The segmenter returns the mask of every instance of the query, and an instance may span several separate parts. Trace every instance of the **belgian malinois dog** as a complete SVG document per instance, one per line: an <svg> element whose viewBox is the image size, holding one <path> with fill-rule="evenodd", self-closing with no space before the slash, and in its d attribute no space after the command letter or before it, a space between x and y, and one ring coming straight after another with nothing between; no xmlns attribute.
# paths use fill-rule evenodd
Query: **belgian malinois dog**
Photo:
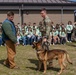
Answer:
<svg viewBox="0 0 76 75"><path fill-rule="evenodd" d="M60 75L66 67L65 60L67 60L71 65L72 63L72 62L69 57L68 53L64 50L58 49L49 50L45 50L42 48L42 44L40 40L39 42L33 42L33 46L31 47L35 48L37 55L37 56L39 60L39 66L38 70L42 69L41 68L42 62L44 67L44 72L42 73L46 73L47 67L47 62L48 62L54 59L58 59L60 67L60 72L59 70L58 75Z"/></svg>

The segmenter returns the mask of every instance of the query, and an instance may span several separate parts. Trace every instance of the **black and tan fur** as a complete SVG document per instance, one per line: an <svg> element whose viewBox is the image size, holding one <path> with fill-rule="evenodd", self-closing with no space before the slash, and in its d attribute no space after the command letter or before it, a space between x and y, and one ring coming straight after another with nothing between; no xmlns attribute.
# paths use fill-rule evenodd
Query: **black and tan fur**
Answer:
<svg viewBox="0 0 76 75"><path fill-rule="evenodd" d="M61 69L60 70L58 73L59 74L61 74L63 70L64 70L66 66L65 61L66 59L71 65L72 63L72 62L69 57L68 53L64 50L58 49L48 50L44 50L41 45L43 44L40 42L34 42L33 44L33 48L35 48L37 53L37 56L39 60L39 66L38 70L42 69L41 68L42 62L44 66L44 73L46 73L47 67L47 62L49 62L49 61L54 59L57 58Z"/></svg>

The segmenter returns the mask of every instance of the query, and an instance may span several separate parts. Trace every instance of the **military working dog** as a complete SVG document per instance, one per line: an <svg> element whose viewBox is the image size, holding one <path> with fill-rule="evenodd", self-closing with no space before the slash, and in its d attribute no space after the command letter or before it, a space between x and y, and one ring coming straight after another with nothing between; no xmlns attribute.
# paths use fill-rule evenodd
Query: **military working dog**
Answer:
<svg viewBox="0 0 76 75"><path fill-rule="evenodd" d="M47 62L49 62L49 61L54 59L58 59L60 67L60 71L57 73L60 75L62 72L66 67L65 60L67 60L71 65L72 63L72 62L69 57L69 53L68 55L67 51L59 49L48 50L44 50L42 47L42 45L41 41L37 42L33 42L33 46L31 47L35 48L37 55L37 56L39 60L39 66L38 70L42 69L41 68L42 63L43 63L44 69L44 73L46 73L47 67Z"/></svg>

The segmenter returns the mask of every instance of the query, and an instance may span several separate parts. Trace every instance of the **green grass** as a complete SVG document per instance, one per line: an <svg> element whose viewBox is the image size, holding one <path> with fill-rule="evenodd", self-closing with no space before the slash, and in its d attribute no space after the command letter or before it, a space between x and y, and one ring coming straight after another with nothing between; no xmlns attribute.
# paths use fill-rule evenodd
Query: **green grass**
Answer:
<svg viewBox="0 0 76 75"><path fill-rule="evenodd" d="M0 75L43 75L43 72L41 71L37 71L38 61L35 50L31 48L33 47L29 46L17 46L16 49L17 53L15 59L15 61L20 68L20 70L18 70L10 69L2 64L3 61L7 58L7 54L6 47L2 46L1 48L0 46ZM60 75L76 75L75 73L76 71L76 43L68 43L65 45L53 45L55 46L51 45L50 48L51 49L63 49L67 51L70 55L71 60L73 61L73 65L71 65L67 64L67 67L65 71L64 69L64 72ZM48 69L45 75L57 75L57 71L58 73L60 66L59 68L58 61L54 60L53 64L54 62L54 68L52 69Z"/></svg>

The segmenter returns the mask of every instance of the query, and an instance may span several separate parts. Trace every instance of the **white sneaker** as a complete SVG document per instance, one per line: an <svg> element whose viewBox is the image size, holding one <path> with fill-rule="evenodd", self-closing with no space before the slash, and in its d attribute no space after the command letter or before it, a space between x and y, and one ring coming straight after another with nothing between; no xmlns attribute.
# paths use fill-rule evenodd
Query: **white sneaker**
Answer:
<svg viewBox="0 0 76 75"><path fill-rule="evenodd" d="M54 42L53 45L55 45Z"/></svg>
<svg viewBox="0 0 76 75"><path fill-rule="evenodd" d="M3 46L2 44L1 46Z"/></svg>
<svg viewBox="0 0 76 75"><path fill-rule="evenodd" d="M67 42L69 42L68 40Z"/></svg>

